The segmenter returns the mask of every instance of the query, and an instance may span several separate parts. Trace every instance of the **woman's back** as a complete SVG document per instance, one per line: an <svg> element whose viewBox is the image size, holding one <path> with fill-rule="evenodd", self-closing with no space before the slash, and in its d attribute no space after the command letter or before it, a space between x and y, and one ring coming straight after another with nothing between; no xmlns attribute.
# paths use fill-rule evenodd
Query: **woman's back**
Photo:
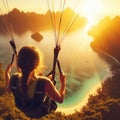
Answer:
<svg viewBox="0 0 120 120"><path fill-rule="evenodd" d="M20 84L21 76L20 78L18 74L11 76L11 82L10 84L11 90L13 94L15 99L15 103L18 108L19 109L23 112L29 117L39 118L44 115L50 113L51 111L56 109L57 107L56 103L53 101L47 98L46 97L45 93L44 92L46 80L45 77L43 79L42 77L31 82L32 83L28 86L27 93L28 93L25 99L24 96L22 93L20 86L21 86Z"/></svg>
<svg viewBox="0 0 120 120"><path fill-rule="evenodd" d="M22 95L24 94L24 90L23 92L21 85L22 87L22 81L21 83L22 79L22 78L23 77L19 76L19 74L16 74L11 77L10 85L11 91L12 91L14 96L16 100L22 102L20 103L24 108L25 104L26 103L31 102L32 104L36 104L37 101L39 105L40 104L42 103L44 98L45 98L45 94L44 92L46 80L42 78L35 79L31 81L31 82L27 87L27 92L26 96ZM37 100L36 97L36 96L39 96Z"/></svg>

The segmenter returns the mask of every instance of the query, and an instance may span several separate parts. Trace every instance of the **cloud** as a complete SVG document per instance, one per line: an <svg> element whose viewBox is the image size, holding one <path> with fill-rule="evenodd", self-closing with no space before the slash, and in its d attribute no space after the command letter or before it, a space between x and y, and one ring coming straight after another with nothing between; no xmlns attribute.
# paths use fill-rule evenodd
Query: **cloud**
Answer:
<svg viewBox="0 0 120 120"><path fill-rule="evenodd" d="M95 41L91 42L91 46L95 51L95 49L99 49L105 52L106 52L114 57L119 61L120 61L120 52L119 54L120 48L120 17L118 16L114 17L112 20L110 17L106 17L102 20L100 21L98 25L92 28L88 33L88 34L92 36L94 40Z"/></svg>
<svg viewBox="0 0 120 120"><path fill-rule="evenodd" d="M54 17L55 15L54 20L55 21L54 24L56 21L56 27L59 27L60 15L61 15L60 11L57 11L55 14L54 12L50 13L49 9L46 13L47 14L38 14L34 12L28 12L26 13L15 8L16 9L14 9L6 15L0 16L0 26L4 26L1 28L0 27L0 32L2 33L6 30L7 32L8 22L5 26L6 19L8 19L12 26L15 33L20 35L21 34L25 33L26 31L30 31L34 33L34 32L38 32L46 30L48 30L52 29L51 17L51 13ZM81 17L79 16L73 11L69 8L66 8L63 13L61 24L61 28L60 26L61 31L63 31L65 30L67 26L71 25L69 32L76 31L74 30L80 29L86 25L87 21L84 17ZM72 21L71 17L72 18L74 19ZM72 23L73 21L74 23L73 25ZM75 23L74 21L75 18ZM7 28L6 26L7 24ZM70 21L71 19L71 22Z"/></svg>

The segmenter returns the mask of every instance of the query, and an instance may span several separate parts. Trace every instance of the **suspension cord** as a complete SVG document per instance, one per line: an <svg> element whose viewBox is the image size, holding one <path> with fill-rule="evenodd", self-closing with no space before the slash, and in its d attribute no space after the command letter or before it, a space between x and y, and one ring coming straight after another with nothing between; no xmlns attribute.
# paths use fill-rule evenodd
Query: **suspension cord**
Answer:
<svg viewBox="0 0 120 120"><path fill-rule="evenodd" d="M12 64L14 60L14 56L17 54L16 47L16 46L13 39L13 31L11 23L9 17L10 17L9 14L9 9L8 0L3 0L1 1L0 12L2 13L0 21L1 22L1 26L3 30L3 32L7 37L10 41L9 42L13 50L13 53L11 63Z"/></svg>
<svg viewBox="0 0 120 120"><path fill-rule="evenodd" d="M3 33L8 37L6 38L11 39L11 34L9 28L7 24L6 17L5 15L1 15L1 20L0 18L1 24L1 26L3 30ZM3 13L1 9L0 8L1 13Z"/></svg>
<svg viewBox="0 0 120 120"><path fill-rule="evenodd" d="M53 30L55 43L56 47L54 49L54 53L53 64L52 71L50 73L49 72L47 76L51 75L52 73L52 80L55 86L56 82L55 80L56 68L57 60L60 49L60 46L58 46L58 37L57 32L60 30L57 29L56 22L56 16L54 10L55 9L54 6L54 0L51 1L53 2L51 2L48 0L47 1L50 11L50 14L52 26ZM59 25L61 24L60 22Z"/></svg>
<svg viewBox="0 0 120 120"><path fill-rule="evenodd" d="M3 16L4 18L3 14L0 19L1 29L3 30L3 34L5 34L5 36L9 39L12 37L10 36L8 28L5 22Z"/></svg>
<svg viewBox="0 0 120 120"><path fill-rule="evenodd" d="M13 29L12 25L10 21L10 16L9 11L10 11L9 7L8 0L4 0L7 2L4 3L6 7L6 10L8 14L7 16L7 20L10 32L11 36L12 39L13 37Z"/></svg>
<svg viewBox="0 0 120 120"><path fill-rule="evenodd" d="M69 23L65 29L61 38L60 39L60 43L59 44L62 42L67 34L71 27L74 23L76 19L77 19L79 15L77 13L75 17L74 14L72 18L69 22Z"/></svg>
<svg viewBox="0 0 120 120"><path fill-rule="evenodd" d="M57 33L56 23L56 19L55 14L52 8L54 7L53 2L52 0L52 6L49 0L47 0L48 8L49 6L50 15L52 26L54 37L55 44L57 44L57 40L56 42L57 38L57 34L56 31Z"/></svg>
<svg viewBox="0 0 120 120"><path fill-rule="evenodd" d="M58 28L58 33L57 40L58 38L57 44L59 44L59 40L60 34L61 30L60 32L61 28L61 25L64 11L64 7L65 7L66 0L63 1L61 0L60 6L60 10L61 14L60 16Z"/></svg>
<svg viewBox="0 0 120 120"><path fill-rule="evenodd" d="M60 41L59 44L63 41L68 32L73 24L78 17L79 15L80 10L78 13L72 15L69 21L68 20L68 24L66 26L62 36L61 37L59 41ZM75 7L73 9L77 8L77 7L79 4L79 0L76 0L78 1L73 3L76 5L73 5ZM72 2L70 3L72 4Z"/></svg>
<svg viewBox="0 0 120 120"><path fill-rule="evenodd" d="M61 12L60 17L58 23L58 27L56 24L56 16L55 14L57 13L54 13L54 0L52 0L51 4L49 0L47 0L48 6L49 6L51 19L53 31L54 33L54 37L56 45L55 49L54 50L53 66L53 69L52 70L47 76L51 74L52 74L52 80L56 79L55 78L55 74L56 64L58 65L58 68L61 74L61 72L60 65L58 60L57 60L60 49L60 44L63 40L69 30L73 24L76 19L77 19L78 15L79 14L73 14L68 22L67 26L66 26L64 31L63 32L62 36L60 36L61 28L61 27L63 16L65 5L67 0L61 0L60 3L60 14ZM75 4L75 9L78 4L79 0L77 0L77 2Z"/></svg>
<svg viewBox="0 0 120 120"><path fill-rule="evenodd" d="M1 19L2 27L5 35L9 38L7 39L11 39L13 37L12 32L13 34L12 26L10 22L9 16L10 18L9 13L9 8L8 1L6 0L4 1L2 1L0 9L1 14L2 12ZM8 14L5 14L6 13Z"/></svg>
<svg viewBox="0 0 120 120"><path fill-rule="evenodd" d="M55 79L56 69L56 65L58 60L56 59L58 59L58 55L60 50L60 46L57 46L57 44L55 49L54 47L54 52L53 65L52 71L50 73L49 72L47 76L51 75L52 73L52 80L55 85L56 83Z"/></svg>

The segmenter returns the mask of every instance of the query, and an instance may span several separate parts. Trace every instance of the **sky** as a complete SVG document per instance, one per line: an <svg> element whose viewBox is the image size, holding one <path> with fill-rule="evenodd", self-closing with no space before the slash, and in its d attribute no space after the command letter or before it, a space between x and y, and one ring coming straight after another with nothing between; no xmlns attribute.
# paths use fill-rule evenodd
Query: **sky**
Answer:
<svg viewBox="0 0 120 120"><path fill-rule="evenodd" d="M102 18L105 16L111 16L113 17L117 15L120 15L120 9L119 4L120 6L120 0L66 0L66 6L72 7L71 8L82 16L85 16L88 20L90 25L97 22ZM9 2L8 1L9 6L11 9L15 7L21 10L28 11L32 11L40 13L43 13L50 8L53 10L58 9L60 10L60 2L65 0L62 0L32 0L8 0ZM51 6L48 5L51 4Z"/></svg>

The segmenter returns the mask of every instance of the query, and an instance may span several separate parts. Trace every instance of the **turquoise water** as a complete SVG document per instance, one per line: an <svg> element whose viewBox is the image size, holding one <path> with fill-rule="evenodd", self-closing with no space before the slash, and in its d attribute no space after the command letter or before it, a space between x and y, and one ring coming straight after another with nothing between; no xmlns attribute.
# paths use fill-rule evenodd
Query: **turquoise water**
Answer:
<svg viewBox="0 0 120 120"><path fill-rule="evenodd" d="M66 114L71 114L75 112L75 110L79 110L86 104L89 97L89 95L93 94L93 95L95 94L97 89L101 87L101 81L107 78L110 74L109 70L108 72L107 70L106 73L103 77L102 79L99 74L100 73L95 72L97 73L94 73L93 77L90 78L85 80L84 81L82 84L82 85L78 90L77 92L76 92L70 97L66 99L65 100L63 104L58 104L58 111L61 111Z"/></svg>

